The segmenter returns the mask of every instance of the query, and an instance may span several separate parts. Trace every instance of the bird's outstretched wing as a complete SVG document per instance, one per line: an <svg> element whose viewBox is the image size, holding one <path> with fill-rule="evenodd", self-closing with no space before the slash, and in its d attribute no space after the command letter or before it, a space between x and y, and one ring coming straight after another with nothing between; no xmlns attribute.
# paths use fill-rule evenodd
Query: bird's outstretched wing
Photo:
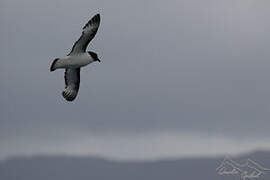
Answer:
<svg viewBox="0 0 270 180"><path fill-rule="evenodd" d="M76 97L78 93L80 82L80 68L73 69L69 68L68 67L65 71L65 86L66 84L64 91L62 93L63 97L68 101L73 101Z"/></svg>
<svg viewBox="0 0 270 180"><path fill-rule="evenodd" d="M68 54L75 54L85 52L88 45L90 41L94 38L100 24L100 15L98 14L96 15L88 21L88 23L83 27L83 31L81 36L80 37L75 43L72 48L71 52Z"/></svg>

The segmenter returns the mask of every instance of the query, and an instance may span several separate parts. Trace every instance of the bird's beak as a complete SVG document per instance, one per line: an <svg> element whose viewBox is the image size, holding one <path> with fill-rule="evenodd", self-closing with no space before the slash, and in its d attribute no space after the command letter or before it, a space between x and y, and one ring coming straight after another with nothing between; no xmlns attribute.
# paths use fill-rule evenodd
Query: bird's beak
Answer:
<svg viewBox="0 0 270 180"><path fill-rule="evenodd" d="M101 62L100 59L97 59L98 62Z"/></svg>

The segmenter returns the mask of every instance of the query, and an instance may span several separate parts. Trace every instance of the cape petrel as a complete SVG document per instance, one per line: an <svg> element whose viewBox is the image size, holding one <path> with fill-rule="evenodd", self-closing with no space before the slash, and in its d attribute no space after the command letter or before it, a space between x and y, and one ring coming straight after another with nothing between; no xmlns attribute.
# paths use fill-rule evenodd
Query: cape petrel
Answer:
<svg viewBox="0 0 270 180"><path fill-rule="evenodd" d="M80 68L89 64L96 61L100 61L96 53L91 51L86 52L86 49L91 40L95 37L96 34L100 24L100 15L98 14L91 18L88 22L83 28L82 34L81 34L80 38L76 41L72 48L71 52L66 56L62 58L56 58L52 63L49 71L53 71L57 69L65 69L65 88L62 93L63 97L68 101L73 101L76 97L78 93L80 82Z"/></svg>

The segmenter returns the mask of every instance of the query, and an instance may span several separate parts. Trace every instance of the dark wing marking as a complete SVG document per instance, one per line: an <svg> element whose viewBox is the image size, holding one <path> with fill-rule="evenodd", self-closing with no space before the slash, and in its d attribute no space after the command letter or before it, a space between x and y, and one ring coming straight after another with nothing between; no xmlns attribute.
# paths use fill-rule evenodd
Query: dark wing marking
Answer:
<svg viewBox="0 0 270 180"><path fill-rule="evenodd" d="M68 67L65 71L65 88L63 92L62 93L63 97L68 101L73 101L76 97L78 93L80 82L80 68L73 69L69 68Z"/></svg>
<svg viewBox="0 0 270 180"><path fill-rule="evenodd" d="M97 32L98 28L100 24L100 15L98 14L96 15L88 21L88 23L83 27L83 31L81 36L80 37L75 43L72 48L71 52L68 54L75 54L83 52L85 52L87 47L89 43L95 36Z"/></svg>

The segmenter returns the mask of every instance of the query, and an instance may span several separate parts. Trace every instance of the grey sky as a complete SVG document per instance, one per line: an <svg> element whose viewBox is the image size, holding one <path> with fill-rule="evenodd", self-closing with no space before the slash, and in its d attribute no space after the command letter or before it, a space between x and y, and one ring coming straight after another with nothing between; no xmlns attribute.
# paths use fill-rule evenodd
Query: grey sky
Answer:
<svg viewBox="0 0 270 180"><path fill-rule="evenodd" d="M265 143L260 143L259 147L269 147L270 128L270 87L269 83L270 31L269 10L270 2L266 0L208 0L202 1L196 0L168 1L120 0L108 1L100 0L90 1L80 0L76 1L52 0L43 1L25 0L3 0L0 7L0 53L1 58L0 75L1 91L0 146L5 146L5 150L0 151L0 156L8 155L11 148L13 154L25 152L77 152L81 150L68 151L54 149L54 144L60 144L64 147L69 147L79 139L96 138L95 146L110 141L110 137L105 141L99 140L104 136L111 137L120 144L152 134L159 136L164 132L171 135L177 133L181 138L184 131L188 134L203 134L202 143L209 137L220 137L231 140L240 139L266 139ZM80 35L81 29L88 19L98 12L101 14L101 25L96 37L88 49L97 52L102 62L83 68L81 75L81 86L78 98L74 103L67 103L60 94L64 86L63 71L49 72L49 66L54 58L67 54ZM51 146L51 150L29 149L33 144L37 147ZM125 141L117 140L116 134L132 138ZM99 146L97 152L111 147ZM171 147L165 143L165 150L161 148L160 153ZM156 141L148 139L150 144ZM172 138L172 143L178 138ZM108 152L103 154L110 156Z"/></svg>

